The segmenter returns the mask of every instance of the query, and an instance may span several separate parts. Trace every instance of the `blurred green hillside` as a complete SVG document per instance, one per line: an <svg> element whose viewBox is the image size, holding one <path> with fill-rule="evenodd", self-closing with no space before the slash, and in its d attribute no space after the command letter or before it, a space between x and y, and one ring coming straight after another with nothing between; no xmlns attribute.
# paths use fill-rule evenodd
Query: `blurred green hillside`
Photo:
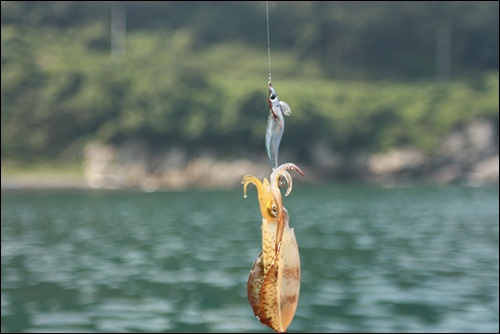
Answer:
<svg viewBox="0 0 500 334"><path fill-rule="evenodd" d="M1 147L2 161L28 165L50 161L80 161L84 144L92 140L118 144L129 139L140 139L159 149L181 146L193 153L209 147L225 158L244 151L265 155L263 143L268 111L266 102L268 71L265 2L149 2L9 1L1 4ZM499 7L498 2L467 1L463 2L274 2L269 3L273 83L279 94L292 108L292 116L288 118L282 146L304 162L310 161L310 146L319 141L344 154L361 151L376 152L406 145L431 153L447 133L475 119L488 119L498 127L499 105ZM125 26L113 26L112 18L124 21Z"/></svg>

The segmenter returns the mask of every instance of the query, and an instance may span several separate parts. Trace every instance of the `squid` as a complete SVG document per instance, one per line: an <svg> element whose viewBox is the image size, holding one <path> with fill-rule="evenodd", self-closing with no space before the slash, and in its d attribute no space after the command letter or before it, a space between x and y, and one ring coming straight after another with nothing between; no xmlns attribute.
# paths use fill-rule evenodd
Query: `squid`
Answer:
<svg viewBox="0 0 500 334"><path fill-rule="evenodd" d="M265 139L266 150L273 170L278 167L278 153L279 147L284 130L285 121L284 120L284 115L289 116L291 115L291 109L287 103L279 100L276 90L273 87L270 80L268 84L269 90L268 102L269 106L269 114Z"/></svg>
<svg viewBox="0 0 500 334"><path fill-rule="evenodd" d="M292 191L292 179L287 170L292 170L304 176L302 169L291 163L286 163L276 168L270 176L270 182L265 178L262 182L254 176L246 175L242 181L245 199L247 187L251 182L257 187L259 205L262 216L262 251L254 263L250 272L247 284L247 297L255 315L260 321L264 325L279 333L284 333L293 319L297 307L300 289L300 259L297 241L294 233L294 229L289 226L289 213L283 205L281 193L279 189L280 178L284 178L288 184L285 197Z"/></svg>

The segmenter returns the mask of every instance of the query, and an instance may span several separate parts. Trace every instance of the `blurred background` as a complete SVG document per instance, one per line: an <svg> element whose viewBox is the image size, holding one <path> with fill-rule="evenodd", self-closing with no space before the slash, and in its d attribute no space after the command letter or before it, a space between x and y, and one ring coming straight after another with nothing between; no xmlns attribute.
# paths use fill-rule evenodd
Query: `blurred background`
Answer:
<svg viewBox="0 0 500 334"><path fill-rule="evenodd" d="M145 189L237 186L246 170L264 176L269 171L263 145L267 118L267 44L265 2L12 2L2 2L2 185L74 185L102 188L141 187ZM270 2L270 22L273 83L279 95L292 109L281 144L280 162L294 161L308 170L309 180L364 180L391 184L416 180L444 183L453 182L479 184L498 181L498 117L499 113L498 54L499 45L498 2L312 2Z"/></svg>
<svg viewBox="0 0 500 334"><path fill-rule="evenodd" d="M243 175L269 176L271 168L263 145L268 114L267 97L268 65L265 2L36 1L1 1L2 332L270 332L255 319L246 299L246 278L260 250L260 216L253 188L245 201L240 187ZM291 106L280 148L279 163L292 162L304 169L305 179L294 175L294 191L284 200L301 249L302 279L300 302L289 332L498 332L499 72L499 2L466 1L402 2L269 2L269 6L272 78L279 97Z"/></svg>

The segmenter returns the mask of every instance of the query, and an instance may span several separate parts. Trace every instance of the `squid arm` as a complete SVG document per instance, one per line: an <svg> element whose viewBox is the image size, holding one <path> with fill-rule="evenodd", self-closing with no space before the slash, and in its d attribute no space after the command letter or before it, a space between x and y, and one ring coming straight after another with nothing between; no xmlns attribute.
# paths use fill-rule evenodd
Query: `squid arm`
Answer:
<svg viewBox="0 0 500 334"><path fill-rule="evenodd" d="M288 227L288 213L282 204L281 194L278 188L282 176L286 179L288 186L284 196L288 196L292 189L292 179L290 175L286 170L293 170L304 176L302 170L294 164L290 163L287 163L280 166L272 173L270 177L271 181L271 190L276 193L276 197L280 197L279 198L280 205L286 213L286 220L285 215L279 216L276 235L276 251L278 251L281 242L284 229Z"/></svg>

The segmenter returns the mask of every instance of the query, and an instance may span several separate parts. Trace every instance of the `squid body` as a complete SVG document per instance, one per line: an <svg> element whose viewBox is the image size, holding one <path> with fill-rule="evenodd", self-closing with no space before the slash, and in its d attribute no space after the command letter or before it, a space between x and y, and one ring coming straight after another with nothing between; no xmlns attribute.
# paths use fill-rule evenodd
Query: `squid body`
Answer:
<svg viewBox="0 0 500 334"><path fill-rule="evenodd" d="M247 291L248 299L256 317L265 325L277 332L281 333L286 331L294 316L298 301L300 289L300 259L298 247L293 228L289 227L289 214L283 205L281 193L279 187L280 178L284 178L288 185L285 197L292 191L292 179L287 170L293 170L303 175L302 169L291 163L286 163L276 168L270 176L270 182L265 178L262 182L254 176L248 175L243 178L244 198L248 184L253 183L257 189L260 208L262 216L262 251L252 267L247 284Z"/></svg>

